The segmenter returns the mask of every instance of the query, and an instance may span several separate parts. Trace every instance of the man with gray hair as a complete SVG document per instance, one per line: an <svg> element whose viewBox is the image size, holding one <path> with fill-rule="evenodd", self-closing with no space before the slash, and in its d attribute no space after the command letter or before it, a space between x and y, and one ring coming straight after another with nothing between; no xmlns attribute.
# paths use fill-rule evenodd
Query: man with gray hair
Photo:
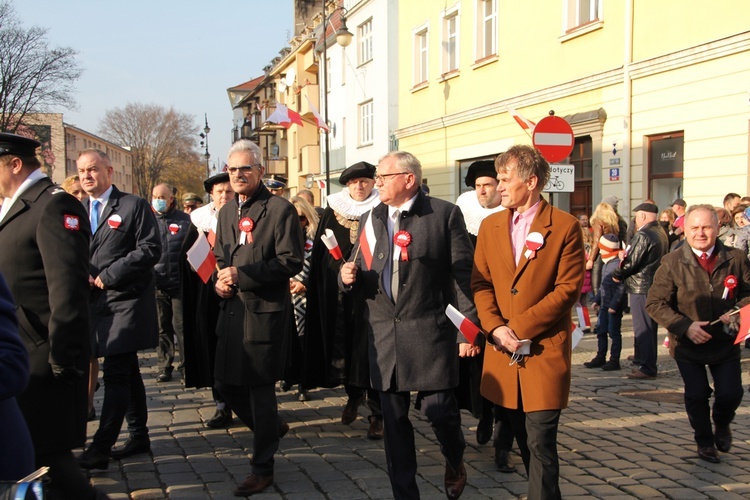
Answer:
<svg viewBox="0 0 750 500"><path fill-rule="evenodd" d="M745 336L747 332L739 332L729 313L750 303L750 263L742 251L725 246L718 238L718 218L714 207L707 205L693 205L687 211L685 217L686 244L664 257L649 291L646 306L648 313L669 331L670 353L674 358L684 382L684 401L690 424L693 428L699 458L712 464L720 461L717 451L728 452L732 444L732 435L730 427L743 396L740 347L735 340L738 334ZM713 379L714 390L708 383L707 366ZM709 406L709 401L714 391L713 412ZM711 419L716 427L712 432Z"/></svg>
<svg viewBox="0 0 750 500"><path fill-rule="evenodd" d="M223 301L216 329L218 337L216 350L215 375L217 389L242 422L254 431L252 473L234 491L235 496L248 496L261 492L273 483L274 457L280 439L290 428L279 419L274 383L282 378L285 366L285 348L288 344L294 322L289 280L302 270L304 258L304 239L296 209L285 198L272 195L262 181L265 170L260 150L251 140L240 140L231 147L228 154L228 172L235 197L226 204L219 213L214 251L220 271L216 275L215 291Z"/></svg>
<svg viewBox="0 0 750 500"><path fill-rule="evenodd" d="M444 478L445 492L449 499L459 499L466 483L466 472L463 460L465 441L461 428L461 418L454 392L458 382L458 356L477 355L480 348L470 345L445 317L446 306L453 304L476 323L476 312L471 299L470 281L473 250L461 211L456 205L425 195L421 189L421 165L418 159L406 152L391 152L380 159L375 177L381 203L362 216L358 249L354 250L355 260L342 265L340 278L343 290L355 293L354 299L364 310L364 327L367 335L370 380L381 399L388 473L395 499L420 498L416 478L417 465L413 427L408 418L411 391L417 391L416 405L430 421L446 461Z"/></svg>

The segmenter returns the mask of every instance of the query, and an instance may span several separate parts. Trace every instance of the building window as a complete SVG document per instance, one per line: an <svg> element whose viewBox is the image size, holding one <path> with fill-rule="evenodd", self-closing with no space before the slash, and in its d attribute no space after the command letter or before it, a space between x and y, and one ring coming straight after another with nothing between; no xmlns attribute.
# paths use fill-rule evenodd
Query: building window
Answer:
<svg viewBox="0 0 750 500"><path fill-rule="evenodd" d="M443 66L442 71L444 75L458 70L459 64L459 14L457 8L451 12L445 14L443 18L443 35L442 48Z"/></svg>
<svg viewBox="0 0 750 500"><path fill-rule="evenodd" d="M564 0L566 3L566 8L567 30L570 31L596 21L600 19L599 14L599 0Z"/></svg>
<svg viewBox="0 0 750 500"><path fill-rule="evenodd" d="M418 86L424 84L428 81L428 44L429 30L426 26L415 32L414 37L414 86Z"/></svg>
<svg viewBox="0 0 750 500"><path fill-rule="evenodd" d="M575 216L584 215L590 216L592 212L593 200L592 201L593 167L593 144L591 136L575 137L574 147L569 158L568 163L574 166L574 176L575 180L574 191L570 195L570 213Z"/></svg>
<svg viewBox="0 0 750 500"><path fill-rule="evenodd" d="M477 12L477 42L476 59L479 61L497 54L497 0L476 0Z"/></svg>
<svg viewBox="0 0 750 500"><path fill-rule="evenodd" d="M360 146L369 145L373 143L374 127L373 101L371 100L364 103L359 106L359 119L360 127L359 140Z"/></svg>
<svg viewBox="0 0 750 500"><path fill-rule="evenodd" d="M681 198L683 193L683 169L684 131L652 136L647 137L648 161L648 177L649 181L648 196L656 202L657 206L666 207L676 198Z"/></svg>
<svg viewBox="0 0 750 500"><path fill-rule="evenodd" d="M366 63L373 59L372 38L372 19L369 19L358 27L359 48L358 59L358 64L361 65Z"/></svg>

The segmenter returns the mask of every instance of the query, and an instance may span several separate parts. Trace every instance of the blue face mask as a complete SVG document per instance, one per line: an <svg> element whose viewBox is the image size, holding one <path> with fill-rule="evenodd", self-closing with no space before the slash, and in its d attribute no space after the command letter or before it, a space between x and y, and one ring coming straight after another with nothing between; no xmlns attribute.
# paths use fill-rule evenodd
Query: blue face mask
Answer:
<svg viewBox="0 0 750 500"><path fill-rule="evenodd" d="M153 199L152 202L152 207L158 212L163 213L167 211L167 201L163 199Z"/></svg>

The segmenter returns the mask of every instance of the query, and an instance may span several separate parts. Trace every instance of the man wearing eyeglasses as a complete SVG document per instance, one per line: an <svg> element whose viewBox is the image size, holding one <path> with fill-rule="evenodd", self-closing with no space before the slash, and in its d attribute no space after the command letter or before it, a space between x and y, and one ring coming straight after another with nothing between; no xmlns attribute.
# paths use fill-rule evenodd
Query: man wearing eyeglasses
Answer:
<svg viewBox="0 0 750 500"><path fill-rule="evenodd" d="M422 173L420 161L408 152L391 152L380 160L375 178L381 203L363 217L355 261L343 265L341 271L341 287L354 293L354 299L364 310L364 328L367 333L370 380L381 397L386 454L390 481L395 499L419 498L419 491L415 477L417 465L413 428L408 418L411 391L417 391L416 405L431 423L446 461L444 481L446 494L449 499L459 498L467 481L463 455L466 444L461 428L461 419L454 392L458 382L459 343L463 344L460 355L474 355L478 352L452 325L445 315L446 306L451 303L476 322L476 313L471 299L470 280L473 250L460 208L450 203L424 194L420 188Z"/></svg>
<svg viewBox="0 0 750 500"><path fill-rule="evenodd" d="M252 473L234 491L235 496L247 496L261 492L273 483L274 459L281 438L290 427L279 419L274 383L283 377L285 352L294 323L289 280L302 270L304 257L303 236L296 210L291 203L282 197L272 195L262 182L265 169L261 164L262 155L258 146L250 140L240 140L231 147L228 154L228 173L235 197L220 209L214 251L220 271L216 275L215 291L223 301L216 329L218 338L215 363L216 386L223 397L242 422L254 431Z"/></svg>

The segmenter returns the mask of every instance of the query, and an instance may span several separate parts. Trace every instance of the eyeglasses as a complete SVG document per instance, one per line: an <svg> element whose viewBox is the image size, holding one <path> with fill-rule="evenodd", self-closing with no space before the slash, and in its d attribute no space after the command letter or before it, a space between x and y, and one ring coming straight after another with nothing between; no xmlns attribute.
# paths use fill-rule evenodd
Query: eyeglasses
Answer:
<svg viewBox="0 0 750 500"><path fill-rule="evenodd" d="M374 179L377 183L379 181L385 183L388 178L393 176L400 175L409 174L412 172L398 172L396 173L395 173L375 175Z"/></svg>
<svg viewBox="0 0 750 500"><path fill-rule="evenodd" d="M239 173L243 174L247 174L251 172L254 166L259 168L261 167L260 163L255 165L251 165L235 167L229 167L227 168L227 172L232 175Z"/></svg>

